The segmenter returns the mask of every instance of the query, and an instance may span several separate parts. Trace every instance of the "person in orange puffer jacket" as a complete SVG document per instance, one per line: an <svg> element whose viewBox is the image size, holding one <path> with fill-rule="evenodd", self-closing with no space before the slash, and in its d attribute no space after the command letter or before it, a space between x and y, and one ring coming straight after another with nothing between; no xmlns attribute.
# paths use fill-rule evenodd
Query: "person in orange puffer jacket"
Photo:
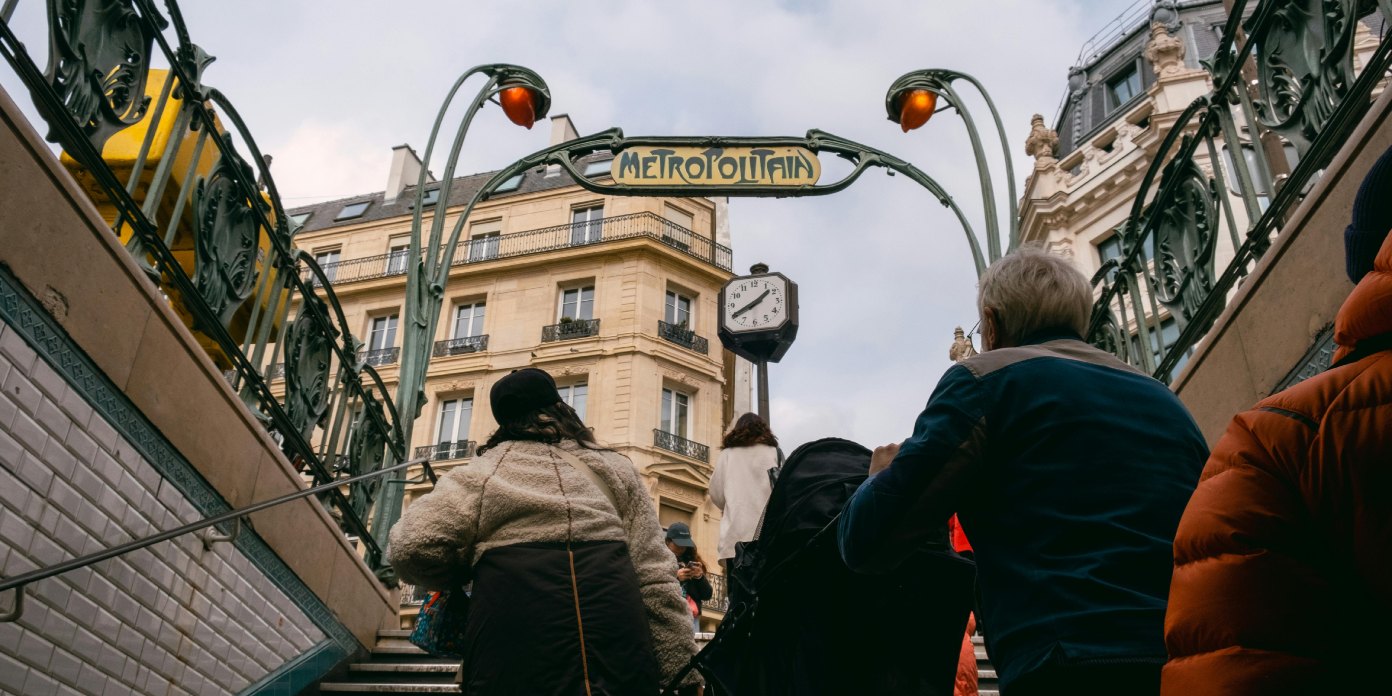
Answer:
<svg viewBox="0 0 1392 696"><path fill-rule="evenodd" d="M1392 434L1392 236L1392 152L1381 156L1360 187L1346 239L1348 275L1357 285L1336 316L1334 338L1337 348L1332 369L1270 397L1235 418L1213 451L1179 526L1174 544L1175 563L1164 633L1170 658L1163 670L1162 693L1168 696L1375 693L1387 687L1379 665L1392 651Z"/></svg>

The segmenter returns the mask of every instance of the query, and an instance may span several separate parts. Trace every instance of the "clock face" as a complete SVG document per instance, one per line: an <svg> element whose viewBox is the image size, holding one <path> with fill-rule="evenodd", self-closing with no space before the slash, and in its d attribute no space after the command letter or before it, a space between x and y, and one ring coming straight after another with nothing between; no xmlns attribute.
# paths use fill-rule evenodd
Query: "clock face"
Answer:
<svg viewBox="0 0 1392 696"><path fill-rule="evenodd" d="M721 309L723 323L726 329L733 332L762 331L776 328L783 324L788 316L788 290L786 281L778 275L764 275L734 279L724 288L724 303Z"/></svg>

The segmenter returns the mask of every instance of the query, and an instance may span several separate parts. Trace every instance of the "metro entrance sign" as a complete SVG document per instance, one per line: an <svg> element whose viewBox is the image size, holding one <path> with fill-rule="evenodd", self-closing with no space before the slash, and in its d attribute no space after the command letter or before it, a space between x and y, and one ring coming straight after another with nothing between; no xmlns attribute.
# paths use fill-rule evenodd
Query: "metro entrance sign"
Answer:
<svg viewBox="0 0 1392 696"><path fill-rule="evenodd" d="M820 161L814 153L802 147L698 147L688 146L666 147L641 146L624 150L613 159L610 172L616 183L633 187L686 185L696 188L707 186L797 186L814 185L820 177Z"/></svg>

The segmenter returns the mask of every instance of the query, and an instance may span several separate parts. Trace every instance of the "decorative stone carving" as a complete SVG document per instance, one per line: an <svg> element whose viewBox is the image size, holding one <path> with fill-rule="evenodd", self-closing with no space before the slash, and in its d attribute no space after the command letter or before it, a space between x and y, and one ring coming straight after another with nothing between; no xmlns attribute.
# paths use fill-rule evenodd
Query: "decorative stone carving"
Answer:
<svg viewBox="0 0 1392 696"><path fill-rule="evenodd" d="M1026 153L1036 159L1035 165L1036 169L1048 166L1057 162L1056 155L1059 144L1059 138L1056 131L1047 127L1041 114L1033 114L1031 122L1031 131L1025 143Z"/></svg>
<svg viewBox="0 0 1392 696"><path fill-rule="evenodd" d="M1069 258L1074 258L1073 240L1069 238L1064 238L1047 242L1046 247L1046 252Z"/></svg>
<svg viewBox="0 0 1392 696"><path fill-rule="evenodd" d="M1144 55L1150 62L1159 76L1163 77L1177 74L1184 71L1185 46L1182 41L1172 35L1164 23L1157 21L1151 24L1151 38L1144 51Z"/></svg>
<svg viewBox="0 0 1392 696"><path fill-rule="evenodd" d="M1177 3L1173 0L1159 0L1152 9L1151 18L1152 24L1160 24L1170 33L1177 31L1181 25L1179 12Z"/></svg>
<svg viewBox="0 0 1392 696"><path fill-rule="evenodd" d="M949 358L955 362L962 362L969 358L978 354L970 338L966 336L962 327L959 326L954 329L954 339L949 352Z"/></svg>

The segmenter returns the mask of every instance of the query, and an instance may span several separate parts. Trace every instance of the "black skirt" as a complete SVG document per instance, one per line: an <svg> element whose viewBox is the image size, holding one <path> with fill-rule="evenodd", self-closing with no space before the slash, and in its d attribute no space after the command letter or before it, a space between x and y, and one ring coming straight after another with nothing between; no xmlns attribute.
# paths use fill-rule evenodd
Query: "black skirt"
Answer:
<svg viewBox="0 0 1392 696"><path fill-rule="evenodd" d="M652 696L659 691L659 669L653 652L653 641L638 582L626 544L619 542L586 542L567 545L563 542L521 544L488 550L476 564L461 676L464 694L475 696Z"/></svg>

